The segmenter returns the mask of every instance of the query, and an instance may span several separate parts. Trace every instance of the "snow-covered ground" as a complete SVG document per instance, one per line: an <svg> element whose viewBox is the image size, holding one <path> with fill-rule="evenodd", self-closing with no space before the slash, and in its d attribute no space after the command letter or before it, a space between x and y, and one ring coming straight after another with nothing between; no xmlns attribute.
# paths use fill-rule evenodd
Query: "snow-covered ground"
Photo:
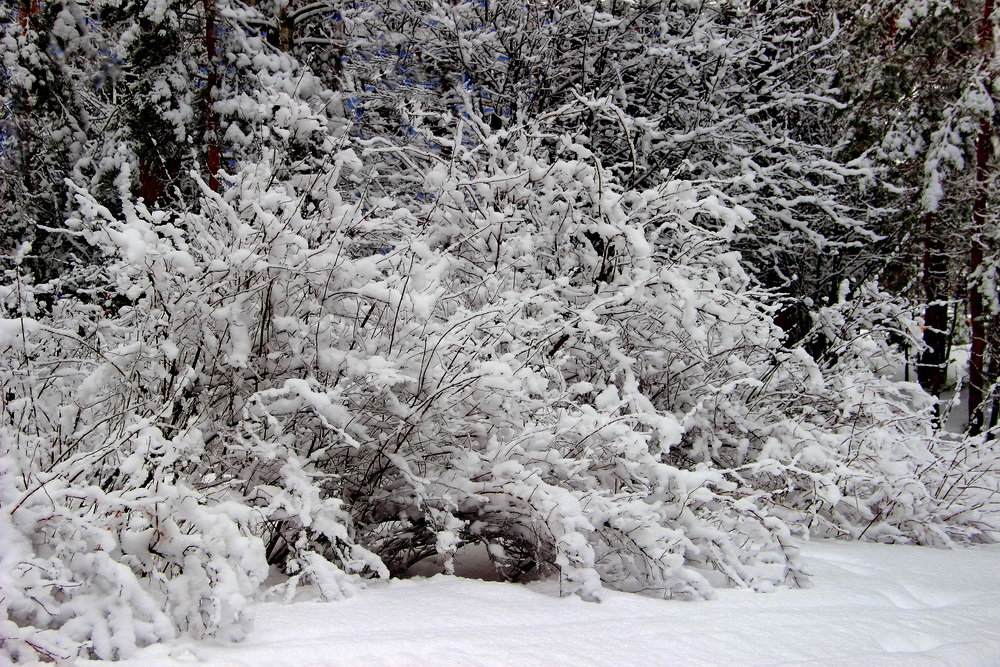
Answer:
<svg viewBox="0 0 1000 667"><path fill-rule="evenodd" d="M951 551L917 547L817 541L802 546L815 582L812 588L761 594L740 590L722 590L716 600L705 602L665 601L611 591L601 604L549 595L537 588L444 576L400 581L374 587L347 601L328 603L259 604L255 631L247 641L232 646L189 641L150 647L125 665L360 665L770 665L801 664L852 665L1000 665L1000 544Z"/></svg>

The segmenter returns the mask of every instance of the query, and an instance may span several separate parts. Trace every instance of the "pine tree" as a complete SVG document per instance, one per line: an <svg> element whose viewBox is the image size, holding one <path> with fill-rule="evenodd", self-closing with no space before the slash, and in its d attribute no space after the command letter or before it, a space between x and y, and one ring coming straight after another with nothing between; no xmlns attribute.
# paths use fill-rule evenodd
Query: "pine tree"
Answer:
<svg viewBox="0 0 1000 667"><path fill-rule="evenodd" d="M99 40L87 28L81 7L73 0L56 2L26 1L5 3L0 9L3 51L0 91L3 113L0 128L0 203L4 212L1 230L5 240L5 256L20 256L19 264L31 279L42 283L61 276L69 283L72 270L89 259L85 247L57 231L70 204L62 182L85 156L93 133L87 87L92 73L88 66L99 57ZM54 293L43 300L50 304Z"/></svg>
<svg viewBox="0 0 1000 667"><path fill-rule="evenodd" d="M921 270L895 281L902 287L918 277L925 309L923 344L917 368L919 381L930 393L941 396L946 386L945 372L951 347L966 335L966 326L957 326L965 317L971 318L967 336L973 347L969 370L969 420L971 431L977 432L986 416L981 396L995 379L988 376L996 352L988 348L989 311L982 295L995 292L990 273L981 268L989 253L982 239L989 237L993 223L985 213L995 194L990 136L995 108L991 83L995 64L992 36L992 5L988 2L943 3L914 2L901 5L873 3L844 10L852 15L848 32L860 53L849 59L845 82L854 99L848 123L854 128L854 151L860 151L885 168L903 196L887 201L897 213L884 217L888 237L896 239L898 253L915 252L917 261L900 258L895 267L919 266ZM873 45L883 45L890 57L872 56Z"/></svg>

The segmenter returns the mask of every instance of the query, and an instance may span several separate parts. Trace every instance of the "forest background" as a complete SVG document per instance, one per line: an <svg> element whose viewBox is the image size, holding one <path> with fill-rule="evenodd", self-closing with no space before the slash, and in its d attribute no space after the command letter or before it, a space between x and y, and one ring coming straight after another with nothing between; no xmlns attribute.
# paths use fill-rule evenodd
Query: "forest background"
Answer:
<svg viewBox="0 0 1000 667"><path fill-rule="evenodd" d="M290 598L306 583L333 600L436 556L448 571L462 548L481 547L504 579L557 576L562 592L597 601L605 588L704 599L721 585L771 589L806 584L793 539L809 535L945 546L998 539L998 376L997 19L992 0L643 0L512 2L489 0L7 0L1 5L0 240L0 530L0 654L9 659L118 658L178 634L238 639L250 631L248 600Z"/></svg>

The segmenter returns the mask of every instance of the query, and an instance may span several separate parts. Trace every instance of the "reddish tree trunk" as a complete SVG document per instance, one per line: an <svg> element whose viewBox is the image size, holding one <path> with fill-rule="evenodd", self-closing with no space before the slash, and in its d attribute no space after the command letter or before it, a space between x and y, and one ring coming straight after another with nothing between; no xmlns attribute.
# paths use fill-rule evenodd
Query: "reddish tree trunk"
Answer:
<svg viewBox="0 0 1000 667"><path fill-rule="evenodd" d="M898 24L899 12L894 9L890 9L887 14L886 22L887 24L887 48L892 49L894 48L899 29Z"/></svg>
<svg viewBox="0 0 1000 667"><path fill-rule="evenodd" d="M158 155L154 158L139 158L139 194L149 206L156 205L166 192L168 186L177 176L181 168L181 162L179 158L173 157L164 158Z"/></svg>
<svg viewBox="0 0 1000 667"><path fill-rule="evenodd" d="M152 163L148 160L140 158L139 165L139 194L148 206L155 205L165 192L165 184L161 167Z"/></svg>
<svg viewBox="0 0 1000 667"><path fill-rule="evenodd" d="M40 9L40 0L22 0L20 7L18 19L21 28L27 30L32 24L33 17L39 13Z"/></svg>

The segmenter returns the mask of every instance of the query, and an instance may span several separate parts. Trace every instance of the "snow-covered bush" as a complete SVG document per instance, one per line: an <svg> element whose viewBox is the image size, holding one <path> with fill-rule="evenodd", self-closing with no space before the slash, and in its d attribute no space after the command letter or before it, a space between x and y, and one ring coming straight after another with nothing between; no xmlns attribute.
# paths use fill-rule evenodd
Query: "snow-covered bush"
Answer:
<svg viewBox="0 0 1000 667"><path fill-rule="evenodd" d="M787 420L755 425L755 432L766 437L756 459L742 462L740 469L755 477L754 487L780 489L775 498L783 518L805 524L812 534L941 545L973 536L986 537L982 530L956 520L941 506L939 470L957 449L966 445L939 433L934 420L934 401L915 384L898 380L906 361L900 348L919 345L920 330L910 308L893 300L874 283L863 283L852 290L844 283L837 302L813 309L813 328L805 340L823 351L814 360L797 349L789 353L790 360L768 382L785 381L800 385L794 401L782 400Z"/></svg>
<svg viewBox="0 0 1000 667"><path fill-rule="evenodd" d="M110 292L102 305L62 299L44 323L26 318L4 320L5 367L4 502L16 550L8 551L4 602L11 624L59 632L62 645L20 630L20 640L58 658L82 651L102 658L123 657L136 646L165 638L180 629L193 635L238 638L247 630L246 602L256 594L271 562L322 584L324 595L338 598L353 591L352 579L326 557L356 572L379 561L350 541L350 520L337 499L326 497L304 451L256 421L251 399L263 374L282 374L280 357L255 354L251 331L262 318L255 309L294 295L260 294L261 284L279 289L287 251L308 245L266 212L262 206L290 206L279 192L270 199L254 188L264 186L250 173L232 193L252 194L265 235L253 242L244 239L250 227L236 216L233 204L212 193L206 214L190 214L179 228L161 212L129 207L120 221L83 191L76 192L83 217L71 223L83 237L109 254ZM269 243L273 257L252 253ZM8 642L12 655L22 650Z"/></svg>
<svg viewBox="0 0 1000 667"><path fill-rule="evenodd" d="M325 89L289 55L265 48L253 9L221 2L211 10L232 24L208 115L221 138L198 126L193 105L171 113L177 97L157 98L179 141L198 133L229 147L224 170L155 175L120 127L64 183L72 206L60 233L102 260L83 265L70 294L59 278L37 285L22 264L31 247L23 244L10 257L0 289L0 489L4 532L1 649L11 659L127 656L135 647L179 635L238 639L248 632L247 601L259 595L289 599L306 583L329 601L354 594L367 577L399 576L430 555L441 557L447 570L462 547L479 546L505 577L558 575L562 592L599 600L603 586L679 598L708 598L719 584L766 589L806 582L791 538L796 532L936 543L989 537L982 497L967 490L996 484L987 456L935 435L927 398L916 386L891 380L895 351L888 334L914 338L913 322L871 283L844 290L839 302L811 308L820 357L788 346L775 320L780 295L761 288L734 247L756 232L764 201L745 208L722 173L698 172L635 180L621 164L608 165L586 128L628 128L629 107L619 96L567 93L533 117L514 112L499 125L462 89L453 110L409 108L406 137L373 135L336 115L347 98ZM186 60L168 54L155 75L195 90L179 78ZM272 568L285 577L275 588L262 588Z"/></svg>
<svg viewBox="0 0 1000 667"><path fill-rule="evenodd" d="M11 656L88 654L111 658L176 633L237 638L246 632L245 606L273 564L291 577L276 593L288 597L302 581L313 582L328 600L352 594L363 576L399 574L430 554L451 558L461 546L480 542L506 575L558 572L563 591L599 600L602 585L675 597L711 597L714 582L768 589L805 581L790 536L803 525L861 536L918 540L917 526L948 535L918 472L936 461L918 389L889 382L871 360L876 335L843 333L860 321L844 302L820 312L816 325L836 344L826 365L782 345L767 293L754 290L726 236L751 220L748 210L725 205L707 184L672 181L650 190L628 190L582 145L549 130L544 119L488 135L484 121L470 114L449 143L450 160L399 146L399 170L384 179L365 173L365 161L386 151L383 143L334 153L327 173L277 178L285 157L278 148L229 175L221 193L194 179L202 194L189 210L160 211L129 203L116 215L83 190L74 189L79 212L67 229L106 254L105 291L57 301L47 317L3 320L3 367L5 507L17 548L8 552L6 649ZM13 281L4 300L9 316L29 307L29 284ZM608 100L582 100L559 113L616 113ZM339 192L358 179L370 180L367 194L345 199Z"/></svg>

